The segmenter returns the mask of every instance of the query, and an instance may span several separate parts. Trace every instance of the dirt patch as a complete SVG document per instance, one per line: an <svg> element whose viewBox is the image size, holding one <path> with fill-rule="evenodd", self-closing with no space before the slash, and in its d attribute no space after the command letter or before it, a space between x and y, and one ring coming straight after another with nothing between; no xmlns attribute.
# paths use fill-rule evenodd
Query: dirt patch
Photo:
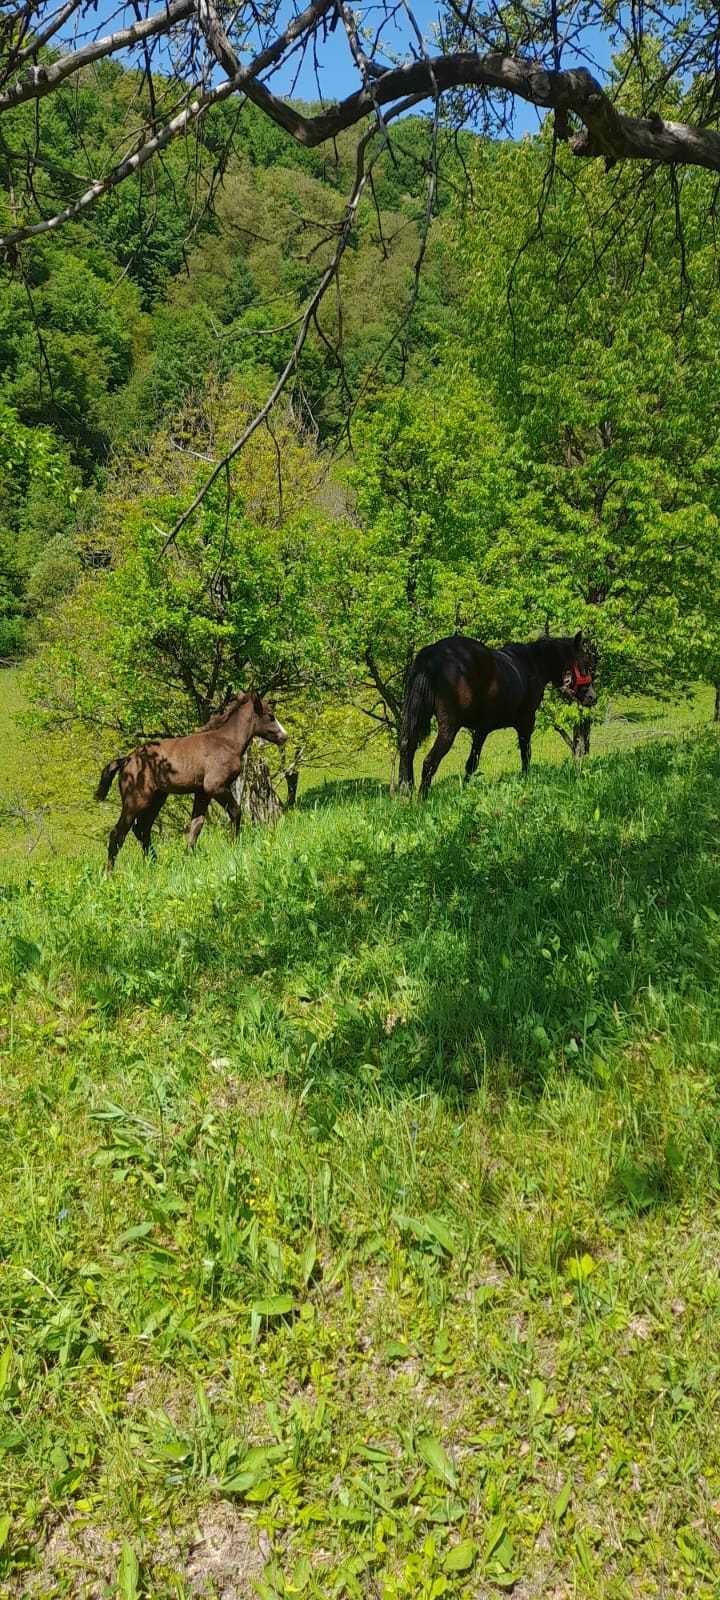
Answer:
<svg viewBox="0 0 720 1600"><path fill-rule="evenodd" d="M252 1526L230 1502L222 1501L204 1510L198 1521L197 1536L189 1551L184 1575L191 1595L200 1597L210 1593L225 1600L248 1600L255 1593L254 1580L261 1576L270 1552L267 1536Z"/></svg>
<svg viewBox="0 0 720 1600"><path fill-rule="evenodd" d="M144 1410L165 1412L171 1423L178 1427L187 1427L188 1417L195 1415L195 1397L191 1386L180 1383L176 1374L167 1369L144 1368L138 1374L125 1395L125 1406L128 1411L135 1412Z"/></svg>
<svg viewBox="0 0 720 1600"><path fill-rule="evenodd" d="M116 1577L121 1549L120 1541L103 1529L73 1519L60 1522L50 1534L37 1571L17 1577L16 1587L9 1590L10 1594L39 1600L53 1593L56 1580L64 1580L63 1590L79 1600L104 1600Z"/></svg>

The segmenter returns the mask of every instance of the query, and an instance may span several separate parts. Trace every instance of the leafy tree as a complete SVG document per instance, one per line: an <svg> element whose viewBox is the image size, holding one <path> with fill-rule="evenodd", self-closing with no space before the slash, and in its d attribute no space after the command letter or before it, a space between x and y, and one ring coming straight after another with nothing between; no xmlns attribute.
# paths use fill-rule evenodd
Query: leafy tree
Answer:
<svg viewBox="0 0 720 1600"><path fill-rule="evenodd" d="M48 429L26 427L12 408L0 400L0 659L22 654L28 643L28 617L35 608L27 591L28 577L32 574L38 551L30 532L32 525L31 507L48 503L70 507L78 493L77 480L65 453Z"/></svg>
<svg viewBox="0 0 720 1600"><path fill-rule="evenodd" d="M580 183L561 166L538 225L532 223L523 200L543 152L527 144L497 150L482 157L482 198L476 214L466 216L459 245L468 287L464 307L457 306L458 336L448 341L446 360L463 360L481 384L542 511L512 558L517 569L525 560L533 571L536 606L552 620L581 624L602 652L602 680L609 689L663 693L694 675L716 680L720 615L717 584L720 517L718 348L720 332L714 266L700 225L703 197L691 196L683 243L668 224L648 236L629 228L597 256L595 217L604 204L598 174L588 170ZM682 251L693 294L685 300L676 261ZM510 277L512 317L500 314ZM582 743L589 739L589 721L581 718ZM569 236L577 241L570 255L564 245Z"/></svg>
<svg viewBox="0 0 720 1600"><path fill-rule="evenodd" d="M380 718L393 742L398 743L406 678L417 648L430 640L458 629L497 643L527 631L530 585L521 586L506 562L509 549L522 550L536 511L480 386L471 376L444 372L434 391L392 390L363 419L358 431L357 465L352 477L360 529L349 561L338 575L337 609L347 631L349 656L358 663L363 706L369 715Z"/></svg>
<svg viewBox="0 0 720 1600"><path fill-rule="evenodd" d="M344 285L341 264L356 247L361 202L371 201L377 213L383 278L391 260L382 225L383 209L406 210L408 173L422 177L425 199L417 222L419 241L404 307L392 341L403 349L427 252L430 224L466 162L459 130L470 121L487 133L508 130L516 100L538 107L552 118L552 145L572 152L572 166L602 162L606 176L621 160L641 167L630 209L641 220L646 199L675 218L678 180L665 184L662 170L720 170L717 81L719 26L701 0L692 0L682 13L654 11L650 29L620 0L544 0L537 8L460 9L453 0L439 0L430 46L415 17L384 0L371 24L334 0L314 0L290 19L278 0L258 11L252 0L229 12L209 0L176 0L153 11L123 0L109 33L92 0L48 12L45 0L31 0L4 21L0 46L0 117L4 130L0 161L0 249L11 269L24 270L24 249L66 224L91 225L140 287L146 310L184 263L189 243L206 235L235 150L244 169L292 175L299 196L320 174L343 190L342 212L304 253L291 248L296 225L282 208L269 236L268 250L289 253L288 290L305 301L291 353L269 390L274 400L287 384L306 394L301 368L302 347L317 334L331 348L337 367L341 416L373 382L384 350L375 336L368 343L363 383L349 382L343 359L347 310L336 307L336 341L322 337L318 310ZM356 76L356 88L338 102L307 105L277 92L283 75L313 60L319 92L319 72L340 39ZM86 393L74 392L71 378L82 341L54 326L50 340L62 405L78 416L84 400L91 419L101 370L85 370ZM433 104L429 127L406 134L402 114L426 100ZM603 234L611 239L619 221L614 179L610 179ZM622 71L606 70L616 40L625 42ZM522 182L520 166L507 175ZM93 433L83 443L95 452ZM601 64L592 75L593 52Z"/></svg>

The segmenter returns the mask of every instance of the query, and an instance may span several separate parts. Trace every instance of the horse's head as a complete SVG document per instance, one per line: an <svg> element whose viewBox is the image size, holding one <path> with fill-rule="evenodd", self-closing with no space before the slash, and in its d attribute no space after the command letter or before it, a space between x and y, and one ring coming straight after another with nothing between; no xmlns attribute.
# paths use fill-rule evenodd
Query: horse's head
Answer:
<svg viewBox="0 0 720 1600"><path fill-rule="evenodd" d="M273 744L281 746L287 741L288 735L281 723L277 720L273 708L258 694L253 694L254 724L254 735Z"/></svg>
<svg viewBox="0 0 720 1600"><path fill-rule="evenodd" d="M559 687L564 698L570 702L574 701L588 709L597 703L597 694L593 685L590 654L583 642L581 630L574 637L562 640L563 650L563 658Z"/></svg>

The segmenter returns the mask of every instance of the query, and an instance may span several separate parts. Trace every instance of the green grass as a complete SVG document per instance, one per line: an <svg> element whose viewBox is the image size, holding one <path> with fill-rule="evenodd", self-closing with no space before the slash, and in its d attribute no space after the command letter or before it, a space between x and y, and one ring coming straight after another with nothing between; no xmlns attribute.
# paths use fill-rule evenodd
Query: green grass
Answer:
<svg viewBox="0 0 720 1600"><path fill-rule="evenodd" d="M113 734L90 733L69 745L61 734L43 734L24 725L27 704L22 670L0 670L0 869L54 856L81 858L103 854L116 803L116 790L106 808L93 804L92 796L101 767L117 748ZM611 702L604 720L593 730L593 757L635 747L648 739L672 736L706 727L712 717L714 690L702 684L676 702L627 697ZM391 765L387 746L374 736L365 749L329 751L325 765L303 768L300 784L300 804L310 806L384 792L388 783ZM519 763L516 735L508 729L492 736L484 748L478 779L491 781L517 774ZM539 763L566 765L569 753L553 729L538 732L533 741L533 759ZM441 783L462 774L470 746L469 734L461 733L435 781ZM157 829L171 834L188 825L189 802L170 802ZM347 728L350 745L360 746L368 731L368 723L358 715L357 726ZM419 781L422 753L418 753L415 770ZM219 821L219 814L211 811L211 821Z"/></svg>
<svg viewBox="0 0 720 1600"><path fill-rule="evenodd" d="M711 733L657 741L589 763L578 781L568 763L464 790L448 782L423 807L377 798L311 807L231 846L220 829L206 833L191 860L168 838L151 868L128 846L109 882L96 859L16 862L6 876L0 925L0 1541L0 1592L9 1596L248 1594L429 1599L445 1596L717 1597L720 1545L718 1156L720 1152L720 744Z"/></svg>

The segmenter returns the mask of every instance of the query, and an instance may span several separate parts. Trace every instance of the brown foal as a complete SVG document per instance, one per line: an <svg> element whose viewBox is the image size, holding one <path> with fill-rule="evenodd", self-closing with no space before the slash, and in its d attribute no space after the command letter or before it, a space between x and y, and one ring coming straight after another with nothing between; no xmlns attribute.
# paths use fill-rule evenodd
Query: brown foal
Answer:
<svg viewBox="0 0 720 1600"><path fill-rule="evenodd" d="M188 849L195 846L211 801L217 799L232 813L230 787L239 774L245 753L254 736L281 746L288 737L272 708L256 694L239 694L199 731L187 736L154 741L108 763L102 773L94 798L104 800L117 773L123 809L109 836L107 870L111 872L116 857L129 831L133 830L146 855L151 848L151 829L168 795L190 793L195 796L188 838Z"/></svg>

